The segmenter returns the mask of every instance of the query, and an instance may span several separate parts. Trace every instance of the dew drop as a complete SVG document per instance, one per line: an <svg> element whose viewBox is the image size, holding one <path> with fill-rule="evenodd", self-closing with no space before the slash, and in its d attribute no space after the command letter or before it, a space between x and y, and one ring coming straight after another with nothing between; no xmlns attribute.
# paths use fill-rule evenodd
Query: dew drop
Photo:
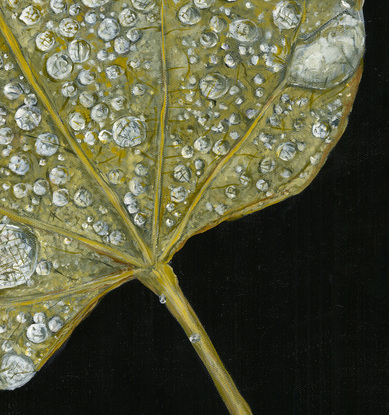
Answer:
<svg viewBox="0 0 389 415"><path fill-rule="evenodd" d="M37 154L43 156L51 156L55 154L57 152L59 144L59 140L57 136L53 134L49 133L44 133L39 135L38 135L37 139L35 142L35 146Z"/></svg>
<svg viewBox="0 0 389 415"><path fill-rule="evenodd" d="M62 53L57 53L48 58L46 65L46 69L49 76L55 80L61 80L67 78L71 73L73 69L73 65L71 59L66 55Z"/></svg>
<svg viewBox="0 0 389 415"><path fill-rule="evenodd" d="M60 189L55 191L54 190L52 200L54 205L58 207L62 207L69 203L69 198L68 191L65 189Z"/></svg>
<svg viewBox="0 0 389 415"><path fill-rule="evenodd" d="M201 338L200 334L195 333L193 334L189 337L190 342L193 344L200 342Z"/></svg>
<svg viewBox="0 0 389 415"><path fill-rule="evenodd" d="M62 319L58 316L55 316L51 318L48 323L48 326L51 332L55 333L57 332L63 327L64 323Z"/></svg>
<svg viewBox="0 0 389 415"><path fill-rule="evenodd" d="M130 116L124 117L115 122L113 126L113 138L117 145L121 147L134 147L139 145L145 140L146 136L146 125L142 121L135 117Z"/></svg>
<svg viewBox="0 0 389 415"><path fill-rule="evenodd" d="M32 361L29 357L23 355L19 355L13 352L5 354L2 360L0 368L0 385L1 389L13 390L26 384L35 374L35 369L34 365Z"/></svg>
<svg viewBox="0 0 389 415"><path fill-rule="evenodd" d="M90 53L91 49L89 43L84 40L74 40L69 44L68 48L68 52L71 59L74 63L82 63L88 60Z"/></svg>
<svg viewBox="0 0 389 415"><path fill-rule="evenodd" d="M92 193L88 190L82 187L76 191L76 192L74 196L74 202L78 207L85 208L89 206L93 203L93 198Z"/></svg>
<svg viewBox="0 0 389 415"><path fill-rule="evenodd" d="M19 128L26 131L30 131L36 128L40 124L41 120L41 112L39 108L35 106L29 106L26 105L19 107L15 114L15 120Z"/></svg>
<svg viewBox="0 0 389 415"><path fill-rule="evenodd" d="M14 134L10 128L6 127L2 128L0 128L0 145L7 145L11 143L14 137Z"/></svg>
<svg viewBox="0 0 389 415"><path fill-rule="evenodd" d="M26 334L28 339L32 342L37 344L42 343L48 338L49 334L46 325L42 323L38 323L34 324L31 324L28 328Z"/></svg>
<svg viewBox="0 0 389 415"><path fill-rule="evenodd" d="M13 156L12 156L9 162L8 166L11 171L18 175L24 175L29 171L30 167L30 162L29 160L26 156L18 154Z"/></svg>
<svg viewBox="0 0 389 415"><path fill-rule="evenodd" d="M330 135L331 131L331 127L326 123L322 122L317 122L319 123L315 123L312 128L312 133L315 137L323 139L325 139Z"/></svg>
<svg viewBox="0 0 389 415"><path fill-rule="evenodd" d="M194 25L198 23L201 19L201 17L200 13L198 9L192 6L193 5L189 3L180 8L178 12L178 18L183 24L188 25Z"/></svg>
<svg viewBox="0 0 389 415"><path fill-rule="evenodd" d="M259 30L255 23L250 20L246 19L241 19L243 20L239 20L232 22L229 26L229 31L232 37L240 42L252 42L256 40L259 36Z"/></svg>
<svg viewBox="0 0 389 415"><path fill-rule="evenodd" d="M218 73L212 73L214 74L209 74L200 80L200 90L203 95L208 99L216 99L220 98L227 93L229 87L229 83L227 78L222 75Z"/></svg>
<svg viewBox="0 0 389 415"><path fill-rule="evenodd" d="M11 224L0 224L0 248L1 252L0 263L0 289L5 288L10 288L27 282L35 271L37 260L37 243L35 235L28 230Z"/></svg>

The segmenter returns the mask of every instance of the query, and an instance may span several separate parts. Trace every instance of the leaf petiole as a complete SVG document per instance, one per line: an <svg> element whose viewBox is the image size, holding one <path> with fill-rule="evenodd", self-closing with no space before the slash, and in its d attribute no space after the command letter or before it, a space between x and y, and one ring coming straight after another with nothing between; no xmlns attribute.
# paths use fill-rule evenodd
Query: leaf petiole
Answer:
<svg viewBox="0 0 389 415"><path fill-rule="evenodd" d="M142 283L160 297L171 313L179 323L185 332L192 344L196 352L203 362L228 410L231 415L252 415L251 409L239 392L232 379L219 357L211 341L193 309L185 297L179 286L177 278L172 269L169 265L163 263L158 265L152 271L138 278Z"/></svg>

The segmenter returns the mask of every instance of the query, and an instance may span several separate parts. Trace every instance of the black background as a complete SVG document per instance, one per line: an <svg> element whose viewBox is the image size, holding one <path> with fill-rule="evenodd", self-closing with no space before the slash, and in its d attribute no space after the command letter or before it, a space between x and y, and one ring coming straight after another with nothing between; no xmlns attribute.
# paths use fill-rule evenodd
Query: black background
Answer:
<svg viewBox="0 0 389 415"><path fill-rule="evenodd" d="M347 131L312 184L303 193L279 204L235 222L225 223L207 233L193 237L175 257L172 264L179 278L184 292L198 314L221 357L253 411L253 415L381 415L389 413L388 206L385 196L388 191L389 79L389 1L369 0L364 8L368 34L364 76ZM108 295L77 329L65 347L21 390L0 393L0 414L62 414L223 415L228 414L209 377L181 329L154 295L134 281Z"/></svg>

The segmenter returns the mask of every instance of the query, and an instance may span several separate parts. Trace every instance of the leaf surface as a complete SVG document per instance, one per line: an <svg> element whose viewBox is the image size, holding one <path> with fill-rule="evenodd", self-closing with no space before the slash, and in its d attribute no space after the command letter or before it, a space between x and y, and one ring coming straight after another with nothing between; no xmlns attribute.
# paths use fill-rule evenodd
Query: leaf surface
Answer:
<svg viewBox="0 0 389 415"><path fill-rule="evenodd" d="M2 341L0 387L11 390L27 382L106 292L137 276L148 274L157 281L164 272L173 281L166 264L191 236L230 219L262 209L304 189L319 171L328 154L342 134L359 84L364 46L364 25L360 1L255 1L251 2L211 0L173 1L132 0L131 4L107 0L83 0L81 4L62 1L3 0L0 5L1 100L0 125L0 213L4 216L0 227L1 259L0 278L0 322ZM145 284L161 295L153 282Z"/></svg>

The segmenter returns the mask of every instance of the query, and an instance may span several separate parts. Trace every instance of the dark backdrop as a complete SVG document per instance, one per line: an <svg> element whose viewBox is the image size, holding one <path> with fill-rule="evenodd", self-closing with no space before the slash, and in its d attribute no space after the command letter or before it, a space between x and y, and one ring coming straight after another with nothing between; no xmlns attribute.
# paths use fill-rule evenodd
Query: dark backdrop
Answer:
<svg viewBox="0 0 389 415"><path fill-rule="evenodd" d="M235 222L227 223L191 239L172 261L183 289L199 316L231 374L256 415L389 415L388 232L388 206L385 196L388 191L389 67L389 1L369 0L365 7L367 30L366 68L348 128L319 175L304 193ZM138 283L130 283L107 296L86 321L78 327L66 346L27 386L15 392L0 392L0 411L1 415L56 414L226 415L226 411L201 363L179 326L154 296Z"/></svg>

